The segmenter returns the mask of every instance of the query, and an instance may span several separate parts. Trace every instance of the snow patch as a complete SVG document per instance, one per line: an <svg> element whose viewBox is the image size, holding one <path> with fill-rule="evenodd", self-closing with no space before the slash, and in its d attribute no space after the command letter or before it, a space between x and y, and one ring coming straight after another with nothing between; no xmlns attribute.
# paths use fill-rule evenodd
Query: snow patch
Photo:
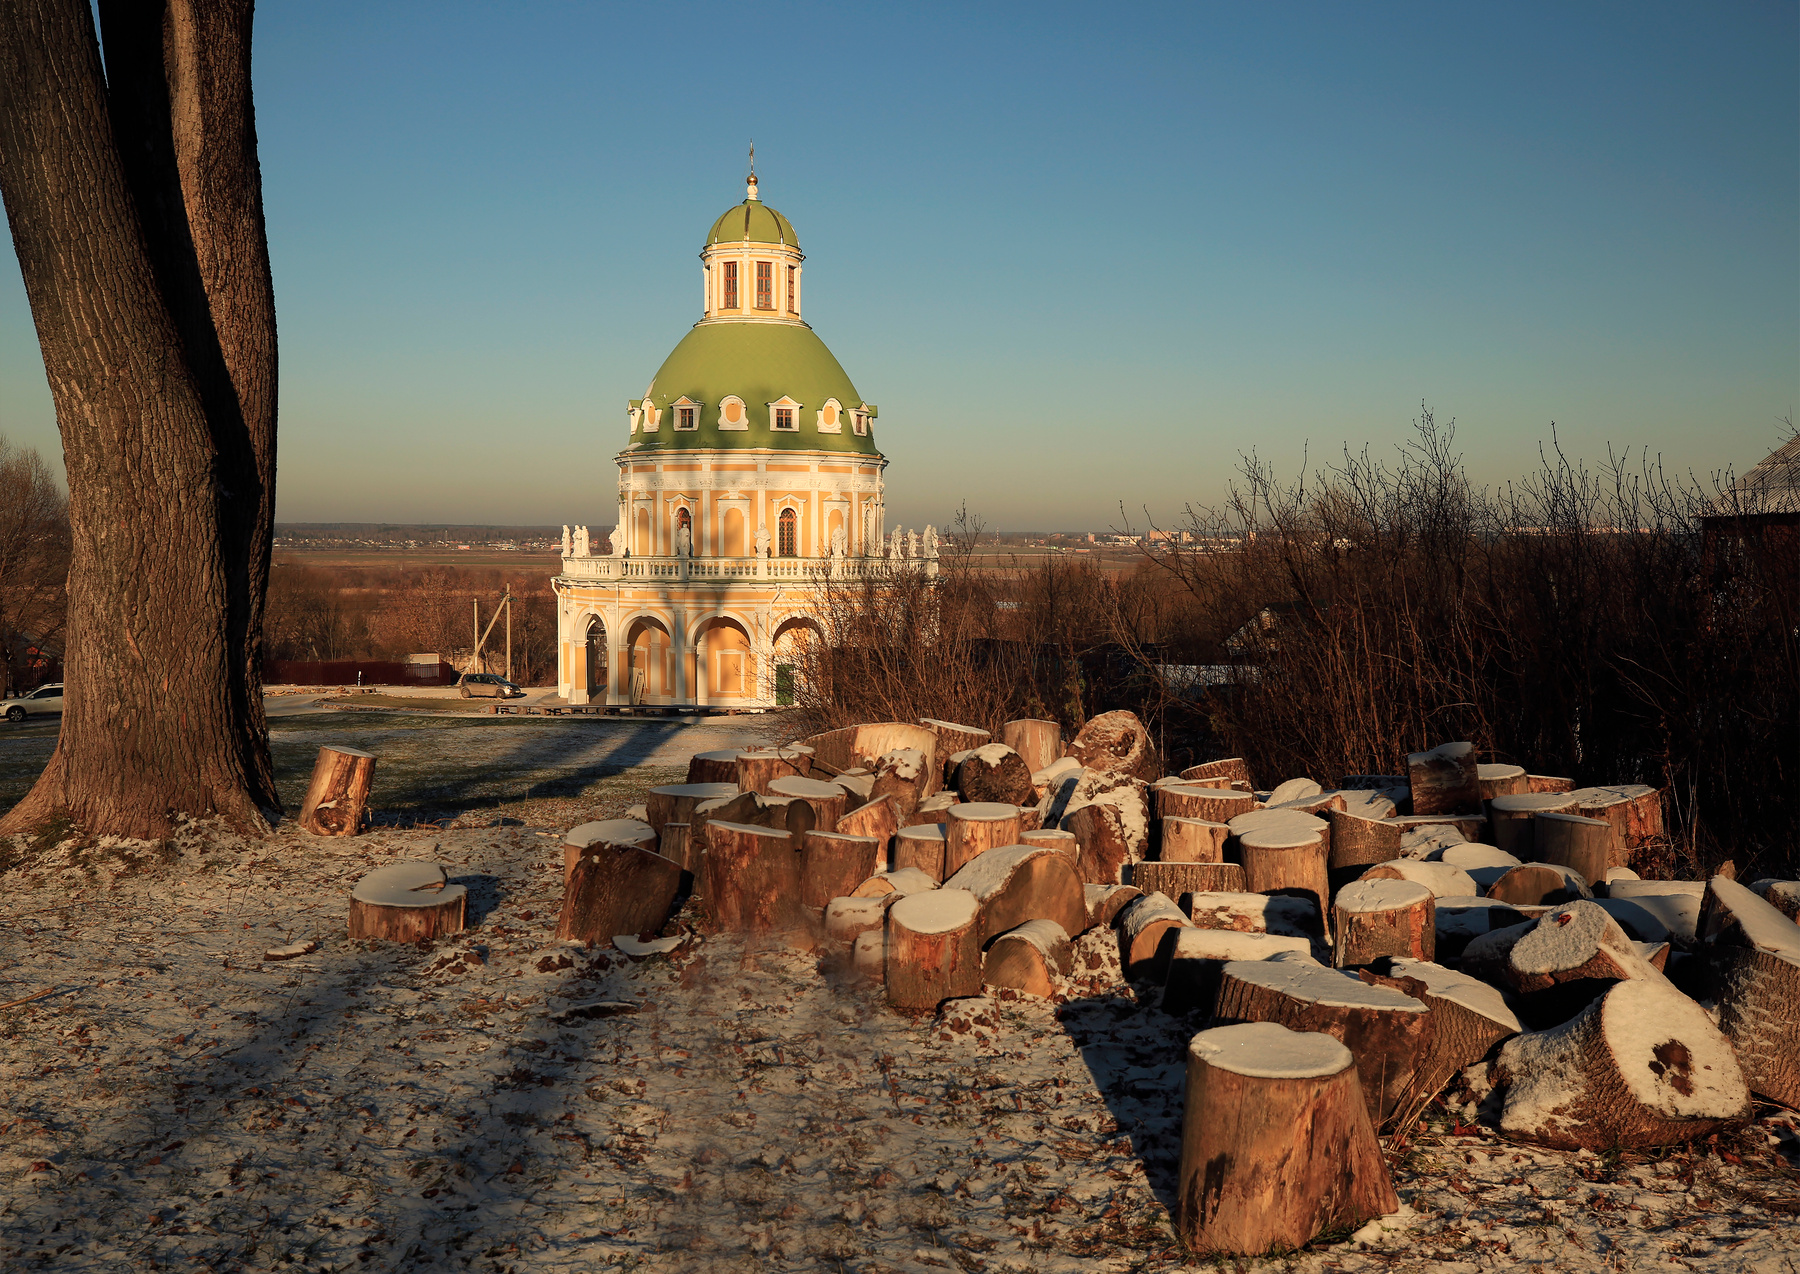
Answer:
<svg viewBox="0 0 1800 1274"><path fill-rule="evenodd" d="M1354 1062L1350 1050L1333 1037L1320 1033L1294 1031L1277 1023L1259 1022L1216 1027L1197 1033L1189 1043L1189 1056L1220 1069L1247 1077L1277 1079L1323 1078L1337 1075Z"/></svg>
<svg viewBox="0 0 1800 1274"><path fill-rule="evenodd" d="M927 934L951 932L972 922L979 911L979 903L974 894L965 890L945 888L910 894L894 904L889 912L890 921L914 933Z"/></svg>

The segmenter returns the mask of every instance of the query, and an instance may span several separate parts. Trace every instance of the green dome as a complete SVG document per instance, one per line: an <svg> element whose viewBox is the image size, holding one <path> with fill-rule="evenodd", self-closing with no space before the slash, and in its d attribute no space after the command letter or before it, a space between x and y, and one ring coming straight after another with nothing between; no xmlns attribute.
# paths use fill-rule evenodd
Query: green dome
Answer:
<svg viewBox="0 0 1800 1274"><path fill-rule="evenodd" d="M729 209L717 219L708 235L706 246L745 241L782 244L798 250L798 243L792 225L783 215L759 201L746 199L742 204Z"/></svg>
<svg viewBox="0 0 1800 1274"><path fill-rule="evenodd" d="M848 419L840 418L840 433L821 432L817 412L833 397L846 413L863 408L873 416L876 408L865 405L836 358L810 328L798 323L734 322L699 323L682 339L657 372L648 391L649 403L663 411L658 432L632 435L631 446L638 450L761 448L780 450L821 450L877 455L872 430L858 437ZM799 402L796 431L772 431L768 404L785 396ZM722 431L718 426L721 400L734 394L747 406L747 429ZM683 396L702 405L697 430L676 431L670 405Z"/></svg>

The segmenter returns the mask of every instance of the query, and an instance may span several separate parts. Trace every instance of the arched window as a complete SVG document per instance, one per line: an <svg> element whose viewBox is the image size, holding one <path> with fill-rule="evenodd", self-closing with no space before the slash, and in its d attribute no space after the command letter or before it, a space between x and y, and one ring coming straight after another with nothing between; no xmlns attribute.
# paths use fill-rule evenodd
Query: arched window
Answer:
<svg viewBox="0 0 1800 1274"><path fill-rule="evenodd" d="M686 508L677 508L676 517L677 528L687 528L691 534L692 527L690 511Z"/></svg>
<svg viewBox="0 0 1800 1274"><path fill-rule="evenodd" d="M778 523L778 555L784 557L797 557L797 514L793 508L787 508L780 513Z"/></svg>

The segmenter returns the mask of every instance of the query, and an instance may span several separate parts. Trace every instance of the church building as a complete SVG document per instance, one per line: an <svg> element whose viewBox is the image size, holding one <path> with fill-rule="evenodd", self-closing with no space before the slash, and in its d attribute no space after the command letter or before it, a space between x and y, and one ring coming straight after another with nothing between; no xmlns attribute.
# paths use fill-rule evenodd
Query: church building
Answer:
<svg viewBox="0 0 1800 1274"><path fill-rule="evenodd" d="M804 257L790 221L760 201L753 171L745 199L715 220L702 250L703 315L663 362L641 397L628 402L628 443L618 455L618 514L608 554L581 527L565 528L561 572L552 581L557 598L560 692L571 704L768 707L790 700L796 643L819 628L815 601L822 581L917 569L936 574L935 532L887 535L883 509L885 459L875 445L876 406L864 400L832 353L802 317Z"/></svg>

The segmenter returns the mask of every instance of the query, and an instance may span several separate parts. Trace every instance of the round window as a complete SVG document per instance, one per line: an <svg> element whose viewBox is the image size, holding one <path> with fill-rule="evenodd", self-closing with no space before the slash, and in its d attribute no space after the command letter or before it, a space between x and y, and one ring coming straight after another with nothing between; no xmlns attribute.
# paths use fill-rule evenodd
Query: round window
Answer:
<svg viewBox="0 0 1800 1274"><path fill-rule="evenodd" d="M837 408L833 405L827 405L824 409L824 417L825 423L829 426L838 424L838 413Z"/></svg>
<svg viewBox="0 0 1800 1274"><path fill-rule="evenodd" d="M741 405L736 402L728 402L725 408L725 415L727 420L735 423L740 417L742 410Z"/></svg>

